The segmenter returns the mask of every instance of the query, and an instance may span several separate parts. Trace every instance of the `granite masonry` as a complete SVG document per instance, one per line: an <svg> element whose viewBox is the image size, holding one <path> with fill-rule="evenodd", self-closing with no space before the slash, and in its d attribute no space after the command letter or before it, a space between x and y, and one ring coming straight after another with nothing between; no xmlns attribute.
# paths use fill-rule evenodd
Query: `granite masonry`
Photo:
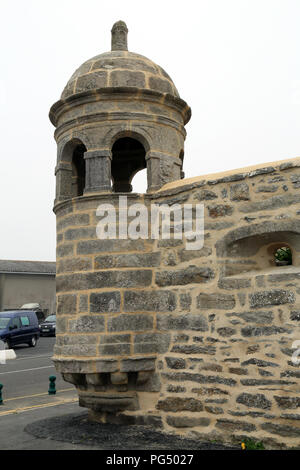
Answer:
<svg viewBox="0 0 300 470"><path fill-rule="evenodd" d="M88 60L73 75L65 88L59 101L52 106L50 113L58 149L56 172L56 198L54 208L57 220L57 334L54 358L55 365L66 381L76 385L80 405L89 409L89 418L96 421L151 424L170 432L195 438L237 443L246 437L263 442L267 448L289 448L300 444L300 367L292 359L294 342L300 338L300 158L213 175L184 179L183 169L185 126L191 115L190 108L180 97L171 79L162 68L140 55L127 51L127 26L119 21L112 28L112 50ZM204 204L204 245L200 250L186 251L185 239L97 239L96 228L99 221L96 211L100 204L113 204L118 212L120 195L128 196L128 204ZM131 182L134 174L147 167L148 189L146 194L132 194ZM277 265L274 252L280 247L289 247L292 253L292 264Z"/></svg>

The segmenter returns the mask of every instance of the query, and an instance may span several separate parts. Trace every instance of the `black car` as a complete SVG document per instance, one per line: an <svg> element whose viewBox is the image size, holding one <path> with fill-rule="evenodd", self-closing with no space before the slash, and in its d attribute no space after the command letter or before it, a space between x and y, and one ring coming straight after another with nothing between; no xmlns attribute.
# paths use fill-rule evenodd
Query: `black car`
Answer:
<svg viewBox="0 0 300 470"><path fill-rule="evenodd" d="M40 330L40 335L43 336L55 336L56 334L56 316L55 314L51 314L53 315L49 315L39 326Z"/></svg>

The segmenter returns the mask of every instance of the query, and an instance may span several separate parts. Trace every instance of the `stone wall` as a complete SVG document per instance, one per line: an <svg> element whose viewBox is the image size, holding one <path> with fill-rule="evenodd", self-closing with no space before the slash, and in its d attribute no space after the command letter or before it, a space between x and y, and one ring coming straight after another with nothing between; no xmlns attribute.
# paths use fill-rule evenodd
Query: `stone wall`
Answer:
<svg viewBox="0 0 300 470"><path fill-rule="evenodd" d="M144 195L128 195L128 204L142 202L146 204L204 203L205 209L205 235L203 249L196 251L187 251L184 240L98 240L96 236L96 209L102 202L109 202L118 207L118 194L92 194L59 203L55 207L57 218L57 336L54 361L66 380L76 385L81 405L89 408L90 418L101 421L120 421L156 424L167 431L195 437L239 443L244 436L262 441L271 448L300 445L300 369L292 362L293 342L300 339L299 323L300 319L300 159L223 174L180 181L163 186L160 191ZM275 266L274 248L287 244L292 250L293 262L292 266Z"/></svg>

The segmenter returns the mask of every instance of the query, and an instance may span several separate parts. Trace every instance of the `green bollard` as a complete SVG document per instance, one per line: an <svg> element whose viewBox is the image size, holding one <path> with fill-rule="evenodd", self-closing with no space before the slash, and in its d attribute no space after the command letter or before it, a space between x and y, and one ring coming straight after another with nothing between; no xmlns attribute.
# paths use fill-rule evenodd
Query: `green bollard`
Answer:
<svg viewBox="0 0 300 470"><path fill-rule="evenodd" d="M3 405L2 392L3 384L0 383L0 405Z"/></svg>
<svg viewBox="0 0 300 470"><path fill-rule="evenodd" d="M49 376L49 388L48 393L49 395L53 395L56 394L56 388L55 386L56 376Z"/></svg>

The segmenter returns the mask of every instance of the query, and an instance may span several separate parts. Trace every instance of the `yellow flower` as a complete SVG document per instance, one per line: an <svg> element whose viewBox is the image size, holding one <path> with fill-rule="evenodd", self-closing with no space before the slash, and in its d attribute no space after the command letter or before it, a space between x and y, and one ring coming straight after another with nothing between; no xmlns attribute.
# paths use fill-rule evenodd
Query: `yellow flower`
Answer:
<svg viewBox="0 0 300 470"><path fill-rule="evenodd" d="M241 445L242 450L245 450L246 448L246 446L244 442L242 442Z"/></svg>

